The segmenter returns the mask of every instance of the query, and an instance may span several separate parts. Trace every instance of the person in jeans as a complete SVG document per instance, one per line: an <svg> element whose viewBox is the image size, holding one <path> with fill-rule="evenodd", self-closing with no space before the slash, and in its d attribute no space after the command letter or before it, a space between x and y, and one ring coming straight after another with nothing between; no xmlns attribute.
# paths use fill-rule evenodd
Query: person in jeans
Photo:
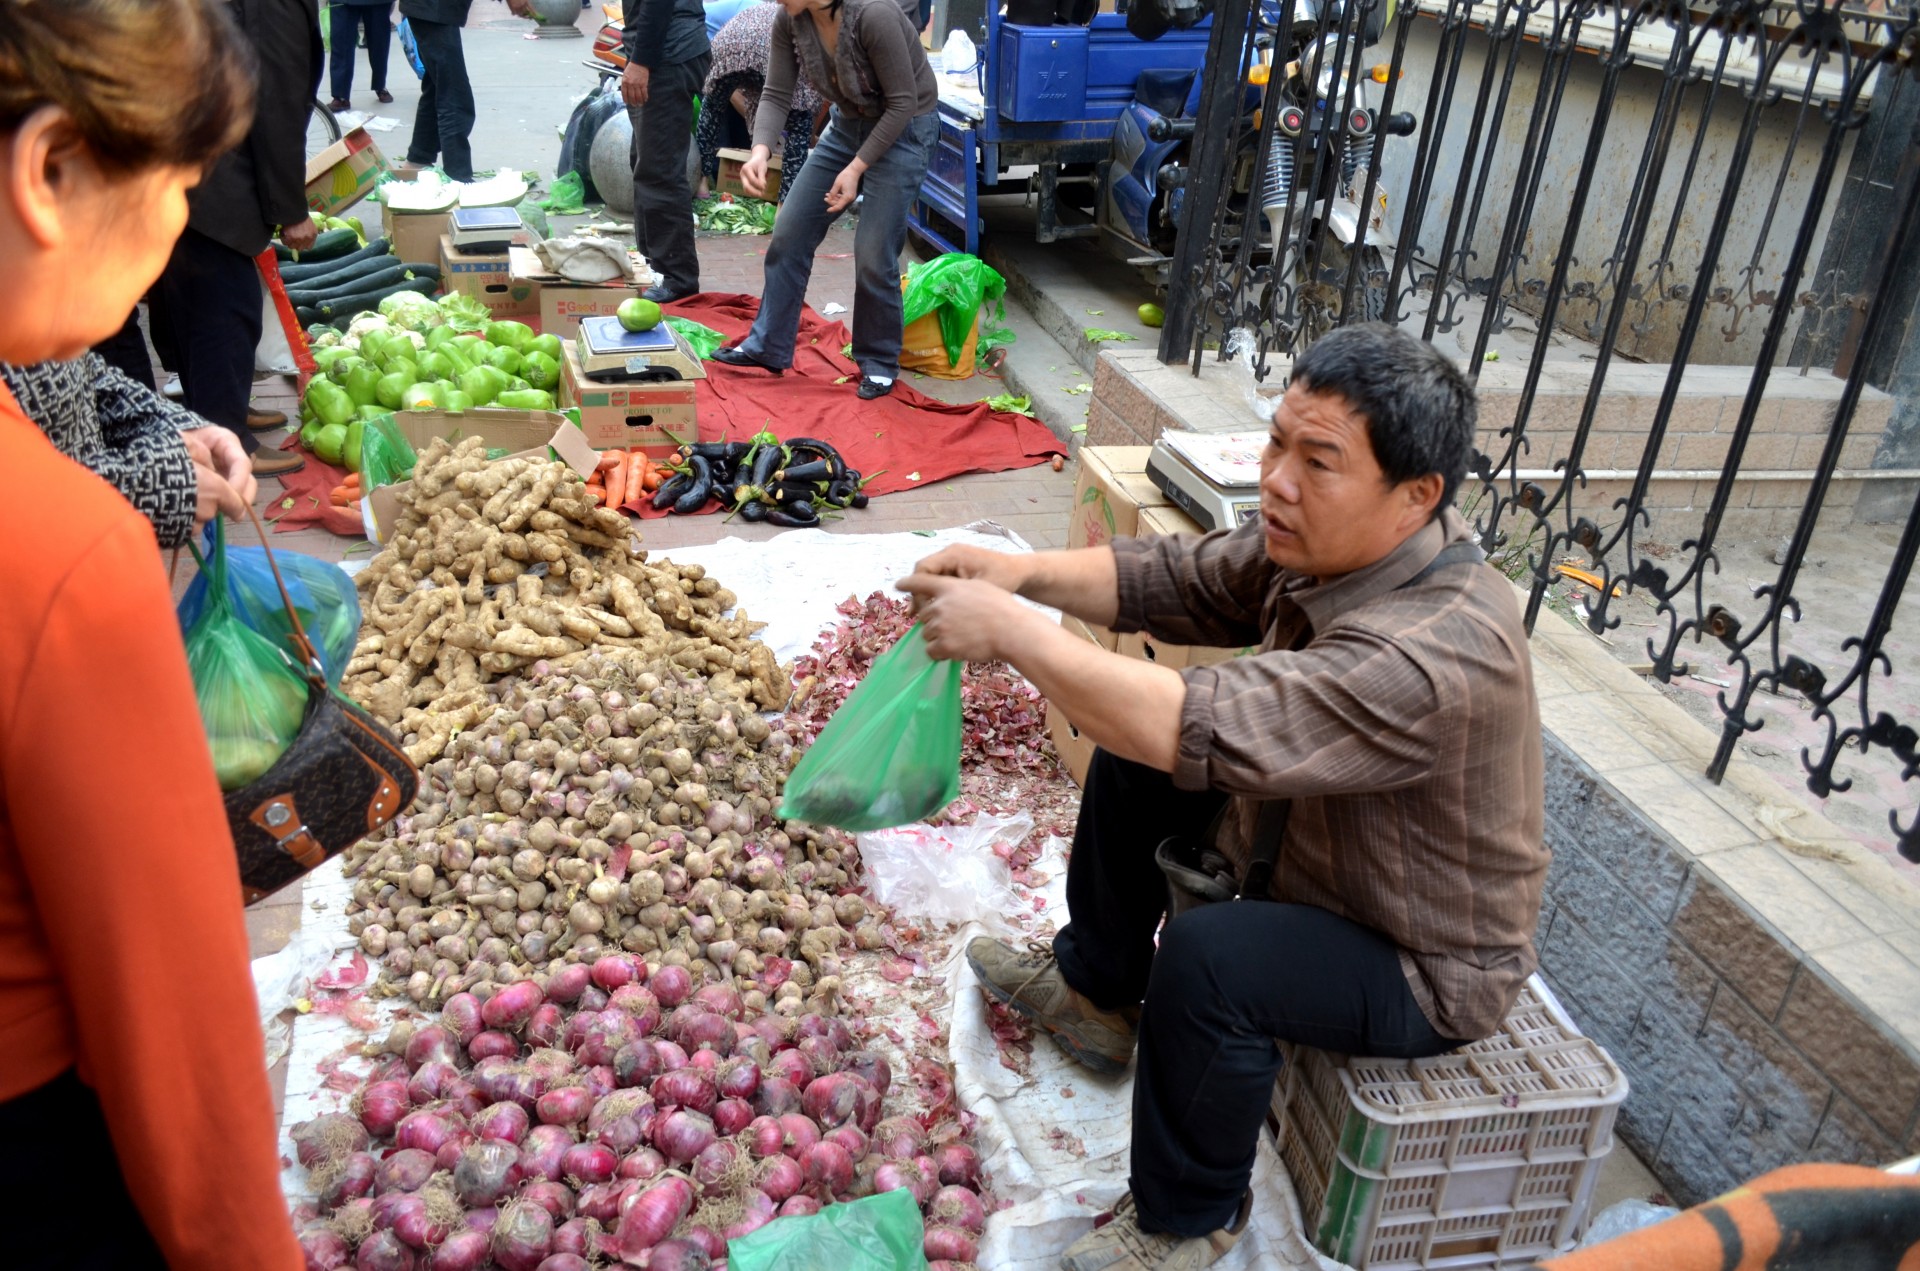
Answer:
<svg viewBox="0 0 1920 1271"><path fill-rule="evenodd" d="M0 1194L10 1215L2 1263L11 1271L112 1267L116 1271L301 1271L305 1264L280 1187L276 1122L250 968L238 866L153 527L106 482L63 454L0 385L0 700ZM8 263L8 302L0 307L0 359L20 366L77 358L117 329L165 264L189 213L188 191L218 155L245 141L253 111L252 58L224 0L63 0L0 5L0 258ZM110 734L139 759L102 773L102 738ZM118 821L92 815L109 786Z"/></svg>
<svg viewBox="0 0 1920 1271"><path fill-rule="evenodd" d="M783 11L774 21L766 82L756 116L752 154L741 170L741 182L750 194L764 196L770 153L784 131L800 72L833 104L828 127L785 193L766 255L764 294L753 327L737 346L716 350L715 360L782 373L791 363L814 254L834 220L864 195L856 236L852 350L861 371L857 396L871 400L893 391L904 330L899 258L904 246L909 212L926 172L938 134L938 86L912 23L897 0L779 0Z"/></svg>
<svg viewBox="0 0 1920 1271"><path fill-rule="evenodd" d="M913 594L934 656L1011 662L1095 742L1066 882L1070 920L1047 946L1023 949L983 937L966 950L984 992L1034 1020L1075 1059L1098 1073L1119 1074L1136 1052L1130 1190L1109 1222L1066 1250L1070 1271L1200 1268L1222 1256L1245 1227L1256 1144L1281 1062L1274 1038L1344 1053L1402 1057L1431 1056L1494 1032L1537 963L1533 942L1549 855L1543 845L1543 751L1526 636L1510 583L1484 563L1452 501L1472 451L1476 409L1471 384L1435 348L1378 323L1335 330L1298 356L1262 458L1259 519L1203 536L1123 539L1099 548L1017 556L957 546L928 558L899 586ZM1155 853L1164 838L1203 841L1218 820L1213 846L1232 865L1246 899L1196 906L1162 925L1169 893ZM1196 646L1259 646L1259 654L1177 671L1099 649L1015 600L1016 594L1114 629ZM1258 848L1273 865L1265 888L1249 878Z"/></svg>
<svg viewBox="0 0 1920 1271"><path fill-rule="evenodd" d="M414 125L407 152L407 162L422 168L438 162L449 179L465 182L474 180L470 138L476 119L474 98L464 59L461 31L468 17L471 0L400 0L399 11L409 22L424 71ZM514 13L524 12L525 0L509 0Z"/></svg>
<svg viewBox="0 0 1920 1271"><path fill-rule="evenodd" d="M386 85L392 34L393 0L333 0L330 10L330 70L332 99L329 103L329 110L342 111L351 109L350 94L360 33L364 31L373 92L380 103L389 104L395 100Z"/></svg>
<svg viewBox="0 0 1920 1271"><path fill-rule="evenodd" d="M628 60L620 87L632 126L632 148L635 242L659 281L642 294L656 303L668 303L699 292L699 275L687 165L695 103L712 63L705 13L701 0L623 0L624 48Z"/></svg>

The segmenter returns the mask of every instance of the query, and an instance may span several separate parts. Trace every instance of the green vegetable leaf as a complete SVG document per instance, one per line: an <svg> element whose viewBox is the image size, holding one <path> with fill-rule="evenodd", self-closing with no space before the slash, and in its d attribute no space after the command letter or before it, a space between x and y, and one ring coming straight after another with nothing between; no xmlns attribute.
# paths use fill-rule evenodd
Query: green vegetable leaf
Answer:
<svg viewBox="0 0 1920 1271"><path fill-rule="evenodd" d="M1062 392L1069 395L1081 395L1090 394L1092 390L1092 385L1087 383L1081 383L1063 387Z"/></svg>
<svg viewBox="0 0 1920 1271"><path fill-rule="evenodd" d="M989 409L995 411L1021 414L1033 418L1030 398L1025 395L1017 395L1009 393L1003 393L984 399Z"/></svg>
<svg viewBox="0 0 1920 1271"><path fill-rule="evenodd" d="M1070 432L1075 433L1084 433L1087 429L1087 425L1083 423L1070 426Z"/></svg>
<svg viewBox="0 0 1920 1271"><path fill-rule="evenodd" d="M1090 343L1109 342L1132 342L1137 338L1129 333L1114 330L1092 327L1084 329L1083 334Z"/></svg>
<svg viewBox="0 0 1920 1271"><path fill-rule="evenodd" d="M1104 310L1088 308L1084 312L1089 316L1103 316Z"/></svg>

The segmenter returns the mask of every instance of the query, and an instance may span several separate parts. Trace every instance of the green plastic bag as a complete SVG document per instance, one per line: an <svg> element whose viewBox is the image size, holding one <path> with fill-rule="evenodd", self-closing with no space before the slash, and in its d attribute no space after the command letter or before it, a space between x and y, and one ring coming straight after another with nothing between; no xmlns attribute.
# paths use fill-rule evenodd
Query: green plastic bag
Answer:
<svg viewBox="0 0 1920 1271"><path fill-rule="evenodd" d="M226 791L242 788L265 773L298 735L309 697L308 681L280 646L249 626L236 612L232 601L222 522L216 517L211 555L205 557L190 543L196 561L209 577L205 603L183 638L219 785Z"/></svg>
<svg viewBox="0 0 1920 1271"><path fill-rule="evenodd" d="M928 654L922 628L917 623L893 648L875 660L865 678L834 715L789 777L777 816L856 831L876 830L911 823L936 813L958 796L962 712L959 661L937 661Z"/></svg>
<svg viewBox="0 0 1920 1271"><path fill-rule="evenodd" d="M685 338L697 356L703 360L712 360L714 351L726 340L720 332L690 319L670 315L665 318L666 324Z"/></svg>
<svg viewBox="0 0 1920 1271"><path fill-rule="evenodd" d="M391 414L365 424L361 440L361 473L363 490L370 491L381 486L398 483L409 479L414 469L417 456L412 446L400 432Z"/></svg>
<svg viewBox="0 0 1920 1271"><path fill-rule="evenodd" d="M727 1264L731 1271L815 1271L826 1267L838 1271L923 1271L928 1266L923 1250L925 1237L922 1218L910 1192L897 1189L849 1202L830 1205L814 1214L781 1218L748 1235L728 1242Z"/></svg>
<svg viewBox="0 0 1920 1271"><path fill-rule="evenodd" d="M1013 336L1004 326L1005 278L978 257L965 253L946 253L932 260L909 265L903 300L903 324L910 324L929 313L938 312L938 322L950 365L959 363L976 318L989 302L994 306L991 321L1002 325L985 327L980 338L984 346L990 335L996 344L1008 343Z"/></svg>
<svg viewBox="0 0 1920 1271"><path fill-rule="evenodd" d="M547 195L539 200L539 206L551 215L573 215L585 212L583 179L578 172L570 172L553 181Z"/></svg>

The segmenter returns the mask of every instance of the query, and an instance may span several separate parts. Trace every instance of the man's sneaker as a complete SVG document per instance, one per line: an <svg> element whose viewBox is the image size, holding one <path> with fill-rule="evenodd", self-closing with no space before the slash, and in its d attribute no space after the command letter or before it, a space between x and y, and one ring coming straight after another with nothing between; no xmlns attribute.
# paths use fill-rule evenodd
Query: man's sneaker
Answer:
<svg viewBox="0 0 1920 1271"><path fill-rule="evenodd" d="M251 467L255 477L279 477L289 475L304 468L305 459L301 452L275 449L261 449L255 451L251 458Z"/></svg>
<svg viewBox="0 0 1920 1271"><path fill-rule="evenodd" d="M1252 1193L1246 1194L1231 1225L1203 1237L1186 1237L1162 1233L1149 1233L1141 1230L1131 1193L1121 1199L1108 1221L1068 1248L1061 1257L1064 1271L1198 1271L1215 1263L1234 1247L1249 1222Z"/></svg>
<svg viewBox="0 0 1920 1271"><path fill-rule="evenodd" d="M161 393L169 399L179 400L185 395L181 380L178 374L169 374L160 389Z"/></svg>
<svg viewBox="0 0 1920 1271"><path fill-rule="evenodd" d="M1126 1070L1135 1046L1134 1012L1104 1012L1068 984L1060 972L1049 944L1034 941L1023 951L1004 941L980 936L968 944L966 957L985 993L1031 1019L1051 1036L1072 1059L1097 1073L1114 1076Z"/></svg>

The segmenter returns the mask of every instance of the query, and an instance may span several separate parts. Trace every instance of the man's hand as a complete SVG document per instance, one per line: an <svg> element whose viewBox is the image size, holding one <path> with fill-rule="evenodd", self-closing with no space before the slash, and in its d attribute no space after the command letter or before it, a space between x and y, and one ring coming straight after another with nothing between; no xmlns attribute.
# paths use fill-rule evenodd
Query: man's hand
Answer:
<svg viewBox="0 0 1920 1271"><path fill-rule="evenodd" d="M924 630L930 654L941 659L983 661L1010 659L1010 654L1022 644L1017 635L1036 615L1006 590L979 578L961 578L918 572L899 581L895 588L912 594L915 613Z"/></svg>
<svg viewBox="0 0 1920 1271"><path fill-rule="evenodd" d="M305 218L293 224L283 226L280 232L280 238L283 244L293 251L303 251L312 247L316 242L318 235L318 227L311 218Z"/></svg>
<svg viewBox="0 0 1920 1271"><path fill-rule="evenodd" d="M767 191L767 180L770 162L770 148L756 144L752 149L749 159L743 164L740 173L741 184L748 194L757 198L764 198Z"/></svg>
<svg viewBox="0 0 1920 1271"><path fill-rule="evenodd" d="M238 440L221 427L195 430L181 434L195 469L196 485L195 524L202 525L222 513L234 518L243 518L258 487ZM245 473L242 489L222 470L230 466L222 462L222 454L228 446L240 455L240 471ZM203 434L217 434L214 447L208 444ZM219 443L219 438L225 438L225 446Z"/></svg>
<svg viewBox="0 0 1920 1271"><path fill-rule="evenodd" d="M1027 577L1026 566L1031 557L964 545L954 545L922 560L915 565L916 574L985 581L1007 592L1018 594Z"/></svg>
<svg viewBox="0 0 1920 1271"><path fill-rule="evenodd" d="M837 176L825 198L826 206L830 212L839 213L850 207L858 195L860 182L866 167L862 161L856 158L849 163Z"/></svg>
<svg viewBox="0 0 1920 1271"><path fill-rule="evenodd" d="M247 504L251 504L257 495L257 481L253 473L251 458L233 432L223 427L210 427L185 431L181 435L196 463L204 462L226 480Z"/></svg>
<svg viewBox="0 0 1920 1271"><path fill-rule="evenodd" d="M648 103L650 87L650 68L630 60L623 73L621 83L621 94L624 102L630 106L643 106Z"/></svg>

